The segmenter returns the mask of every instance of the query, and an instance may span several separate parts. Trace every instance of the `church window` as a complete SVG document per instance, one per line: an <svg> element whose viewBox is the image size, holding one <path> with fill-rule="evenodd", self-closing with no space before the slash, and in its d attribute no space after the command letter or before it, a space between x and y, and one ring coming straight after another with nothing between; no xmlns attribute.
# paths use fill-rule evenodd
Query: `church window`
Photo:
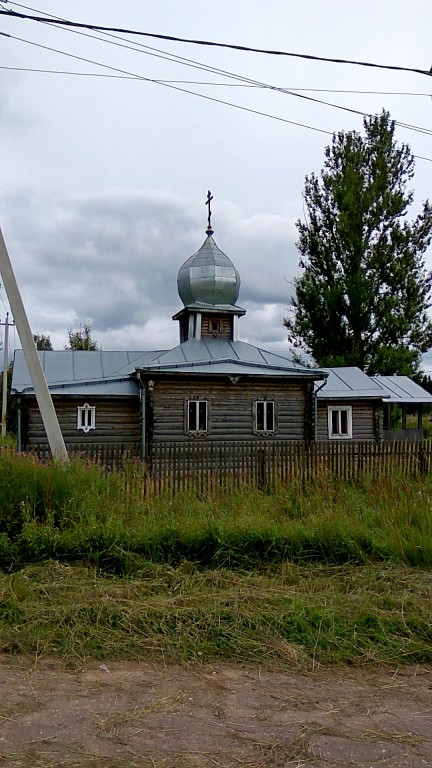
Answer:
<svg viewBox="0 0 432 768"><path fill-rule="evenodd" d="M88 433L91 429L95 429L95 406L90 406L87 402L83 406L78 406L77 423L77 429Z"/></svg>
<svg viewBox="0 0 432 768"><path fill-rule="evenodd" d="M187 431L192 434L205 434L208 429L208 404L206 400L187 400Z"/></svg>
<svg viewBox="0 0 432 768"><path fill-rule="evenodd" d="M255 403L255 431L258 433L265 433L274 432L275 428L275 405L273 400L257 400Z"/></svg>

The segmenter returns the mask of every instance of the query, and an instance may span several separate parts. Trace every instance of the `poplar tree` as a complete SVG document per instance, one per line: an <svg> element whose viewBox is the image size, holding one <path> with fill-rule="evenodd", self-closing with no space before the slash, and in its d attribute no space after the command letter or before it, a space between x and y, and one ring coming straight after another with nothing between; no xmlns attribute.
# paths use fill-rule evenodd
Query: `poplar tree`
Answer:
<svg viewBox="0 0 432 768"><path fill-rule="evenodd" d="M99 349L98 342L93 337L92 329L89 323L85 322L86 323L80 323L78 330L70 329L68 333L69 344L64 348L67 349L74 350L95 351Z"/></svg>
<svg viewBox="0 0 432 768"><path fill-rule="evenodd" d="M284 319L289 340L296 350L311 355L319 366L357 366L369 373L412 375L419 371L421 355L432 346L432 323L428 312L432 287L432 273L425 268L425 253L432 238L432 209L428 201L424 202L417 217L410 222L407 215L414 193L407 187L414 174L414 158L408 145L396 143L394 122L384 110L381 114L364 120L364 135L354 131L337 133L325 151L325 160L320 175L312 174L306 177L304 190L305 220L297 222L301 274L294 282L295 291L289 316Z"/></svg>

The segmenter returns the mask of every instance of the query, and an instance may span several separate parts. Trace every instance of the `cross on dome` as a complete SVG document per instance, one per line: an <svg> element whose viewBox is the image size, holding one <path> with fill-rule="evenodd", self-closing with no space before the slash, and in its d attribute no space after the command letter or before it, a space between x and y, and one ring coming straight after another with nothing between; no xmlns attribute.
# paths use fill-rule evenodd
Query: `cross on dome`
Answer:
<svg viewBox="0 0 432 768"><path fill-rule="evenodd" d="M212 214L210 206L211 200L213 200L213 195L212 195L210 190L208 190L207 197L205 205L208 206L208 224L207 228L206 233L210 236L214 233L211 224L211 216Z"/></svg>

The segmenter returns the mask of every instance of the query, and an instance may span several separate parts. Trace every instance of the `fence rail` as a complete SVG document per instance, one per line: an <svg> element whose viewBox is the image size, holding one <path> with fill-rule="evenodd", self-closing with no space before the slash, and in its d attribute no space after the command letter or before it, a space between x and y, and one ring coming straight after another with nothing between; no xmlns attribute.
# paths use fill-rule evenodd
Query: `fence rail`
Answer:
<svg viewBox="0 0 432 768"><path fill-rule="evenodd" d="M158 493L164 490L175 492L194 488L205 492L217 487L241 488L246 486L271 487L279 482L285 483L295 479L303 480L325 475L330 475L349 480L354 480L366 474L377 476L388 476L396 471L402 475L416 475L428 472L432 466L432 441L417 443L406 441L396 441L389 443L363 442L346 442L312 443L281 441L271 443L264 441L227 441L218 443L183 443L169 442L154 446L148 461L139 463L139 471L135 472L149 494ZM121 446L93 445L90 451L79 445L69 447L70 455L82 455L109 468L123 466L126 459L136 457L139 453L139 446ZM48 458L46 446L33 446L31 451L41 458Z"/></svg>

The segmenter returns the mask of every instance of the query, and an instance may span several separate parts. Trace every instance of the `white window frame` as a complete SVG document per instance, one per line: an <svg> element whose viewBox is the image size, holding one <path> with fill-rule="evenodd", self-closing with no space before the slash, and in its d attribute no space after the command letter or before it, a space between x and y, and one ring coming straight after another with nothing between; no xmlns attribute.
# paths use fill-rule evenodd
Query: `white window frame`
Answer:
<svg viewBox="0 0 432 768"><path fill-rule="evenodd" d="M203 398L188 398L185 404L186 408L185 410L186 428L187 434L195 436L204 436L207 434L209 425L209 404L207 400ZM205 429L200 428L199 410L201 405L205 405ZM195 423L197 427L196 429L192 429L190 425L190 407L193 403L195 406Z"/></svg>
<svg viewBox="0 0 432 768"><path fill-rule="evenodd" d="M328 406L328 433L329 439L336 440L352 439L352 405L339 405L337 406ZM347 416L347 433L341 433L341 415L343 411ZM333 414L338 413L338 431L333 433Z"/></svg>
<svg viewBox="0 0 432 768"><path fill-rule="evenodd" d="M87 434L90 430L95 429L95 413L96 409L95 406L91 406L86 402L83 406L79 406L77 410L77 429L83 431Z"/></svg>
<svg viewBox="0 0 432 768"><path fill-rule="evenodd" d="M259 435L263 436L264 435L274 434L276 430L276 410L275 401L272 399L258 399L254 401L254 432ZM258 429L258 405L262 404L264 407L264 429ZM272 415L273 427L269 430L267 423L267 408L268 404L272 406Z"/></svg>

